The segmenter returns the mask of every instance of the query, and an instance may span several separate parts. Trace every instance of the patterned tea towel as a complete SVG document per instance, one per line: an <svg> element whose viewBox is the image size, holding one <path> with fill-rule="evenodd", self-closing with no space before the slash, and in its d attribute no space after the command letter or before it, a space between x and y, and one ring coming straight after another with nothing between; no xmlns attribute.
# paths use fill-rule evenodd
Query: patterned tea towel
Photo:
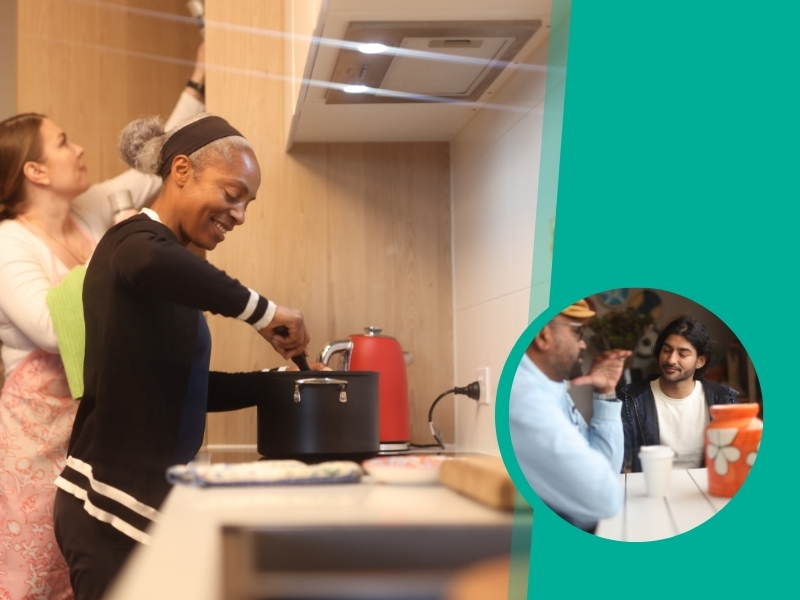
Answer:
<svg viewBox="0 0 800 600"><path fill-rule="evenodd" d="M267 460L245 463L191 464L171 466L167 471L167 480L174 484L180 483L202 487L219 486L293 485L302 484L323 484L359 482L363 473L361 468L356 462L342 461L334 461L311 465L307 465L297 460Z"/></svg>

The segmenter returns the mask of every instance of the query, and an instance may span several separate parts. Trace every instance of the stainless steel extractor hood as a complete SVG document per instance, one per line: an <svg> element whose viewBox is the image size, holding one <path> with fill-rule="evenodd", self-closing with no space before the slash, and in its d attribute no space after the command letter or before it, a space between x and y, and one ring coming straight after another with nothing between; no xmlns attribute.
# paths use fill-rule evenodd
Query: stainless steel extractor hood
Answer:
<svg viewBox="0 0 800 600"><path fill-rule="evenodd" d="M298 0L285 0L287 40L286 63L287 148L298 142L417 141L449 141L511 77L540 76L546 66L546 44L550 23L550 0Z"/></svg>
<svg viewBox="0 0 800 600"><path fill-rule="evenodd" d="M419 102L440 102L444 100L477 101L500 74L513 60L541 26L542 20L525 21L373 22L351 22L343 40L350 43L341 48L331 79L332 86L327 91L326 104L357 104ZM362 44L381 45L385 50L372 53L358 51ZM346 86L363 86L367 89L358 93L347 93Z"/></svg>

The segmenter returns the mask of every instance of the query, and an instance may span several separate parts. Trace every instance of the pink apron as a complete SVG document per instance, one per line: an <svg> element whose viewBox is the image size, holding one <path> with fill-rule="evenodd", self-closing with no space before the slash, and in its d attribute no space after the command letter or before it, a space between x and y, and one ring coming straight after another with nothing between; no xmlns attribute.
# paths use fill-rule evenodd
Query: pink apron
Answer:
<svg viewBox="0 0 800 600"><path fill-rule="evenodd" d="M65 600L74 598L69 578L69 569L57 545L53 528L53 510L56 488L54 481L64 468L67 448L78 404L71 396L60 356L39 349L26 356L8 375L0 395L0 600ZM51 252L51 267L57 284L60 279L55 257ZM73 221L83 236L95 247L88 235Z"/></svg>
<svg viewBox="0 0 800 600"><path fill-rule="evenodd" d="M67 565L57 545L53 529L53 507L56 488L53 482L64 468L67 447L78 404L70 395L63 366L60 357L40 349L32 353L14 368L5 383L0 396L0 600L45 599L49 600L73 598Z"/></svg>

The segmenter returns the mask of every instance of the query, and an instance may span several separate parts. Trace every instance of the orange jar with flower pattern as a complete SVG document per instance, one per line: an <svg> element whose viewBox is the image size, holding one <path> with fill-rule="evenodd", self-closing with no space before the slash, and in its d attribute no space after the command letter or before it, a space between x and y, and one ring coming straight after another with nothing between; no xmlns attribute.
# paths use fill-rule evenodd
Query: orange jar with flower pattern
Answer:
<svg viewBox="0 0 800 600"><path fill-rule="evenodd" d="M712 420L706 430L706 465L708 472L708 483L709 493L716 496L733 497L742 485L755 461L762 435L763 422L757 418L760 406L755 403L717 405L709 407Z"/></svg>

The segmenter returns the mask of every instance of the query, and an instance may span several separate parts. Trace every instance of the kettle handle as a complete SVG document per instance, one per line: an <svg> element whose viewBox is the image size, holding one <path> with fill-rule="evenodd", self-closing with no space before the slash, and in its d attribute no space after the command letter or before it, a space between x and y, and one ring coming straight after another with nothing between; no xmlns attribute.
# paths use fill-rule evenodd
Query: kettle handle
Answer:
<svg viewBox="0 0 800 600"><path fill-rule="evenodd" d="M349 370L350 354L353 348L353 344L352 340L348 339L333 342L325 346L320 354L319 361L325 365L328 365L330 360L333 355L339 352L344 352L344 359L343 370Z"/></svg>

